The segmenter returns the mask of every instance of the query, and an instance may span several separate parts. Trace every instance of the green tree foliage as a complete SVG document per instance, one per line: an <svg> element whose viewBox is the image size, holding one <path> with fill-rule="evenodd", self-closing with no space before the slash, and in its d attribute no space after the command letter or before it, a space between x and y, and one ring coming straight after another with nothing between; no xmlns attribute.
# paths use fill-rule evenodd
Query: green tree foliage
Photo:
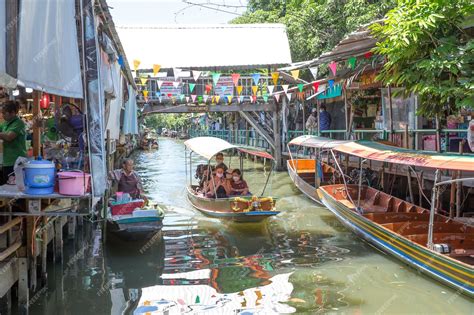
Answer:
<svg viewBox="0 0 474 315"><path fill-rule="evenodd" d="M361 25L383 17L386 12L393 6L395 0L250 0L248 10L244 15L233 20L232 23L240 24L249 23L282 23L286 25L292 54L292 58L294 62L312 59L331 49L347 34L355 30Z"/></svg>
<svg viewBox="0 0 474 315"><path fill-rule="evenodd" d="M375 52L387 56L387 61L379 77L386 83L405 87L407 92L413 92L419 95L420 104L419 113L432 117L441 112L447 106L451 107L460 106L474 107L474 39L461 27L466 17L474 13L474 2L470 0L399 0L397 7L390 11L384 24L371 26L374 33L380 40Z"/></svg>
<svg viewBox="0 0 474 315"><path fill-rule="evenodd" d="M189 124L189 120L190 114L156 114L148 116L144 119L144 123L146 127L157 129L155 128L165 128L173 130L178 130L185 126Z"/></svg>

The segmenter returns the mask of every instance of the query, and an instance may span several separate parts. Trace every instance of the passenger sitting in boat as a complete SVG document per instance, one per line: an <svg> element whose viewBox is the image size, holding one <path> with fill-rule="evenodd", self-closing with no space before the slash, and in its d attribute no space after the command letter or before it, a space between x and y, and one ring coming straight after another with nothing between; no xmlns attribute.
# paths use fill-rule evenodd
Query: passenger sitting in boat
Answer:
<svg viewBox="0 0 474 315"><path fill-rule="evenodd" d="M210 198L227 198L231 191L230 182L225 178L224 171L224 164L218 164L215 170L215 174L209 182L205 185L204 190L205 195Z"/></svg>
<svg viewBox="0 0 474 315"><path fill-rule="evenodd" d="M122 165L122 169L118 169L113 171L109 174L110 179L118 183L118 191L121 192L130 194L131 197L135 199L142 199L146 202L148 201L147 197L144 195L140 177L134 170L134 164L133 160L127 158L123 160Z"/></svg>
<svg viewBox="0 0 474 315"><path fill-rule="evenodd" d="M250 195L249 189L247 184L245 180L242 177L241 171L238 169L234 169L232 173L231 190L231 195L241 195L245 196L246 195Z"/></svg>

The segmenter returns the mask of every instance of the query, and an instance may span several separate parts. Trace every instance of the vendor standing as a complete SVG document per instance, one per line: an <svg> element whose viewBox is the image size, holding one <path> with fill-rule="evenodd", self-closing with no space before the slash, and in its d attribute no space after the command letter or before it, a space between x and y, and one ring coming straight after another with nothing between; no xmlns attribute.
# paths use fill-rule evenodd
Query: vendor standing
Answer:
<svg viewBox="0 0 474 315"><path fill-rule="evenodd" d="M3 165L0 185L3 185L7 183L10 175L14 172L14 167L17 157L27 157L26 142L26 131L25 124L22 119L18 116L19 108L19 103L15 101L8 101L3 104L1 109L4 121L0 126L0 139L3 140Z"/></svg>
<svg viewBox="0 0 474 315"><path fill-rule="evenodd" d="M118 192L129 193L132 198L136 199L140 198L146 201L148 200L144 194L142 185L141 180L138 174L134 170L134 163L132 159L123 159L122 165L122 169L115 170L109 175L111 179L118 183Z"/></svg>

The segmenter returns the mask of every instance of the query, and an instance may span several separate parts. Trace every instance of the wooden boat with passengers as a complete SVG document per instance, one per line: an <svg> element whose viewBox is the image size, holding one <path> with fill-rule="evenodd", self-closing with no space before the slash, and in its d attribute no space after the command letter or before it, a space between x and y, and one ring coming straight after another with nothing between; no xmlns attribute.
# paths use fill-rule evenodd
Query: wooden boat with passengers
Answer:
<svg viewBox="0 0 474 315"><path fill-rule="evenodd" d="M443 185L473 181L474 178L463 178L440 182L440 170L446 173L461 171L471 176L474 171L474 156L450 154L428 154L367 141L357 141L334 147L332 151L361 158L361 168L365 160L392 163L406 167L415 171L413 167L436 170L433 187L430 210L395 197L366 185L355 185L339 184L323 186L318 189L319 196L325 206L349 229L381 250L397 258L414 268L472 298L474 297L474 226L466 221L440 214L438 210L439 204L439 188Z"/></svg>
<svg viewBox="0 0 474 315"><path fill-rule="evenodd" d="M292 139L288 144L288 150L290 158L287 162L287 167L288 173L295 186L305 195L314 201L321 204L319 197L316 190L319 186L331 183L336 183L340 182L340 176L342 176L335 168L330 165L330 161L331 157L328 151L338 145L350 142L343 140L336 140L323 137L305 135ZM309 158L308 154L303 153L304 157L298 157L298 152L301 148L304 151L312 151L313 158ZM296 148L296 152L292 154L292 148ZM326 157L326 161L324 161L324 154Z"/></svg>
<svg viewBox="0 0 474 315"><path fill-rule="evenodd" d="M265 190L271 174L269 173L264 187L260 196L232 196L225 198L207 197L200 192L199 185L192 184L192 160L193 154L201 156L207 160L207 164L206 169L211 172L210 160L217 154L225 151L229 151L233 150L239 152L240 162L240 168L243 175L243 154L249 154L273 161L273 157L266 152L249 150L229 143L224 140L213 137L197 137L184 142L186 149L186 160L190 162L186 167L186 171L189 172L189 182L187 186L188 199L193 206L207 216L225 219L237 222L259 222L267 218L278 214L280 212L275 209L276 199L269 196L264 196Z"/></svg>

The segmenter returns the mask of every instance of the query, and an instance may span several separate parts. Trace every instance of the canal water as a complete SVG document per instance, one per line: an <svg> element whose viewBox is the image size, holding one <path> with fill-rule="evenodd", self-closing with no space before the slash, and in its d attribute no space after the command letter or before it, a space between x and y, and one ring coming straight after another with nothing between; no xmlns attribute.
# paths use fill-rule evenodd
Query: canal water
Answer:
<svg viewBox="0 0 474 315"><path fill-rule="evenodd" d="M146 190L151 199L165 207L166 215L162 234L145 243L124 243L108 238L103 242L98 224L85 223L76 239L68 240L63 262L51 265L48 275L48 286L31 297L31 314L150 314L154 312L166 314L270 314L275 313L324 314L474 314L472 301L410 269L368 245L346 230L327 209L317 206L298 191L284 172L274 173L267 191L269 195L279 198L277 204L282 213L263 224L231 224L203 216L188 203L185 191L186 180L184 147L181 141L161 138L159 151L137 153L134 157ZM260 193L269 170L260 163L247 160L244 164L245 176L253 193ZM230 160L226 157L226 163L232 167L238 167L238 159ZM194 166L201 162L198 157L194 157Z"/></svg>

